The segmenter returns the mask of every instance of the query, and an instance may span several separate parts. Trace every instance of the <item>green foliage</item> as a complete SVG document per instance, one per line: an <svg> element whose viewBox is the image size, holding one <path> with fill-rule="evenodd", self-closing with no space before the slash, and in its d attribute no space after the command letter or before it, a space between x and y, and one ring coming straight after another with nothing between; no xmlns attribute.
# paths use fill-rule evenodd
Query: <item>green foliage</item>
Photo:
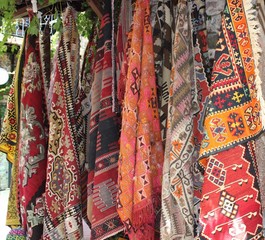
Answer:
<svg viewBox="0 0 265 240"><path fill-rule="evenodd" d="M53 26L53 27L56 31L61 32L62 28L62 20L60 14L59 15L57 8L54 15L54 17L56 20L56 22Z"/></svg>
<svg viewBox="0 0 265 240"><path fill-rule="evenodd" d="M96 16L92 9L90 8L88 8L85 12L81 12L78 14L77 21L77 27L80 35L87 38L91 35L92 31L93 23L94 25L95 21L98 21Z"/></svg>
<svg viewBox="0 0 265 240"><path fill-rule="evenodd" d="M19 47L20 46L14 45L11 46L11 51L12 53L16 53L18 51Z"/></svg>
<svg viewBox="0 0 265 240"><path fill-rule="evenodd" d="M0 33L2 36L0 43L0 55L8 50L6 44L8 39L15 31L14 14L16 10L16 6L15 4L16 0L0 0ZM77 18L77 24L78 30L80 35L84 37L89 38L92 32L92 28L95 22L98 24L98 19L93 10L87 6L82 6L88 9L84 12L78 13ZM35 15L30 23L30 25L28 29L28 33L33 35L37 35L39 31L40 26L39 19ZM59 32L62 30L62 21L61 16L56 9L55 14L55 19L57 19L56 23L53 26L56 31ZM49 4L54 4L61 1L59 0L49 0ZM39 5L43 5L45 2L45 0L37 0ZM16 46L12 46L11 51L15 51ZM87 3L82 3L85 4Z"/></svg>
<svg viewBox="0 0 265 240"><path fill-rule="evenodd" d="M1 22L1 26L0 33L2 34L3 38L0 43L0 54L4 52L6 52L7 49L6 45L5 45L8 39L12 34L15 30L15 24L13 20L13 18L15 10L15 0L1 0L0 3L0 12L2 17Z"/></svg>
<svg viewBox="0 0 265 240"><path fill-rule="evenodd" d="M39 23L40 25L38 17L36 15L31 19L30 24L27 31L29 32L27 33L31 35L35 35L37 36L39 32Z"/></svg>
<svg viewBox="0 0 265 240"><path fill-rule="evenodd" d="M58 31L56 32L51 37L51 57L52 59L55 54L56 50L58 46L58 43L60 35Z"/></svg>

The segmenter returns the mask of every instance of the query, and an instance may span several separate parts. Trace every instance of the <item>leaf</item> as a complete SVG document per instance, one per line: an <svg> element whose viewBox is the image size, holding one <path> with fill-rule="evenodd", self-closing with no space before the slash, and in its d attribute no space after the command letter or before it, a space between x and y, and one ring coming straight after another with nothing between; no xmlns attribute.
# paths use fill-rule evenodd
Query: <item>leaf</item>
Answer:
<svg viewBox="0 0 265 240"><path fill-rule="evenodd" d="M32 19L28 28L28 33L31 35L35 35L37 36L39 32L39 18L38 20L37 16L34 16Z"/></svg>
<svg viewBox="0 0 265 240"><path fill-rule="evenodd" d="M11 52L13 53L17 51L19 47L18 46L13 44L11 48Z"/></svg>
<svg viewBox="0 0 265 240"><path fill-rule="evenodd" d="M0 3L0 9L7 9L8 7L8 0L1 0Z"/></svg>
<svg viewBox="0 0 265 240"><path fill-rule="evenodd" d="M57 31L61 31L62 27L62 21L60 17L58 17L56 23L54 25L54 29Z"/></svg>

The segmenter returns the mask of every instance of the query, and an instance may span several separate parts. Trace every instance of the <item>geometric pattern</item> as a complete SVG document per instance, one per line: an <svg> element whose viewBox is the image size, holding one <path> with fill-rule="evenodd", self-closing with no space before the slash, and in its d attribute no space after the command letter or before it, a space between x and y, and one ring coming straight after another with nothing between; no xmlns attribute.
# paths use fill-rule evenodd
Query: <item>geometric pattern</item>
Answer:
<svg viewBox="0 0 265 240"><path fill-rule="evenodd" d="M161 139L160 122L158 110L155 73L154 64L153 41L151 25L149 20L150 8L149 1L143 0L136 0L133 17L132 32L132 38L128 58L128 68L125 80L125 90L122 113L122 124L120 138L120 152L118 174L118 187L119 187L117 204L118 208L116 209L130 239L155 239L155 234L159 232L159 222L160 214L155 214L161 211L161 182L163 159L163 148Z"/></svg>
<svg viewBox="0 0 265 240"><path fill-rule="evenodd" d="M124 227L118 216L117 207L117 194L119 189L117 184L118 176L118 168L120 124L120 115L113 108L115 104L116 86L113 82L115 77L113 71L115 56L112 55L112 43L113 45L112 36L113 18L111 1L104 1L103 17L100 22L99 33L96 46L93 67L93 81L91 87L91 104L89 134L88 138L89 144L88 148L89 158L88 189L87 216L91 226L91 239L105 239L118 233L123 231ZM137 85L132 85L133 91L137 92ZM137 72L134 73L137 77Z"/></svg>
<svg viewBox="0 0 265 240"><path fill-rule="evenodd" d="M191 6L187 0L182 0L177 3L178 13L178 17L176 23L175 30L174 45L172 50L173 54L172 66L169 92L168 111L168 115L167 119L168 123L165 158L164 163L164 171L162 195L162 209L161 236L164 239L193 239L194 226L193 195L193 182L192 178L193 170L193 155L195 147L194 140L194 126L193 115L198 111L197 92L195 79L189 71L194 70L193 50L192 45L191 22L187 21L190 17L190 12ZM179 222L177 231L169 229L169 224L172 217L173 208L165 209L167 200L175 204L177 210L176 214L177 221ZM163 197L169 188L170 196ZM165 180L168 173L169 181Z"/></svg>
<svg viewBox="0 0 265 240"><path fill-rule="evenodd" d="M255 108L251 106L252 107L247 108L245 111L245 112L244 116L247 124L251 130L255 130L257 127L259 122L260 122L259 114L259 110L256 106Z"/></svg>
<svg viewBox="0 0 265 240"><path fill-rule="evenodd" d="M239 136L243 134L244 132L244 126L243 122L242 117L241 117L236 113L231 113L229 116L228 123L229 129L232 133L235 136Z"/></svg>
<svg viewBox="0 0 265 240"><path fill-rule="evenodd" d="M256 236L255 240L262 232L262 222L261 205L259 199L259 193L257 172L254 171L255 147L254 141L250 141L242 145L238 145L218 153L208 158L208 162L212 160L212 164L211 171L205 171L200 208L200 221L202 228L200 235L201 239L252 239L251 237ZM226 175L224 184L219 186L212 181L210 181L208 175L213 175L213 173L217 176L220 172L213 170L217 165L220 171L222 169L226 171ZM208 163L207 168L211 165ZM247 238L243 237L247 234Z"/></svg>
<svg viewBox="0 0 265 240"><path fill-rule="evenodd" d="M222 19L222 26L216 47L215 60L211 82L211 90L206 108L204 122L203 123L207 138L204 138L200 154L200 161L202 168L211 168L205 171L200 208L200 221L202 228L200 235L200 239L262 239L262 217L258 179L258 173L256 169L255 140L251 140L258 135L262 129L262 125L259 119L260 101L257 96L259 86L255 86L258 82L253 79L256 75L256 68L254 59L253 48L251 41L256 41L256 38L252 39L248 30L252 28L256 24L254 16L255 12L251 3L243 0L235 0L237 1L226 0L226 5L223 12ZM211 132L209 124L213 118L221 118L225 124L227 136L227 140L221 142L217 142ZM227 97L227 102L222 102L223 107L218 109L213 105L213 98L217 99L220 95L220 100ZM220 175L225 176L223 185L219 186L214 181L220 179ZM219 163L213 161L209 164L213 156ZM253 14L253 18L248 16ZM216 66L216 62L221 64Z"/></svg>
<svg viewBox="0 0 265 240"><path fill-rule="evenodd" d="M253 47L251 43L251 37L249 33L249 28L247 19L244 7L244 1L240 0L234 1L227 0L222 19L222 26L217 43L211 81L211 91L208 97L209 98L205 110L206 115L204 119L204 124L205 136L209 136L210 140L204 137L200 153L200 158L205 157L218 152L235 144L240 144L258 135L262 131L262 126L259 113L261 108L258 96L258 88L256 78L256 70ZM212 131L211 128L212 120L218 118L223 120L227 135L226 139L221 142L216 141L215 136L211 136ZM255 19L251 20L255 25Z"/></svg>
<svg viewBox="0 0 265 240"><path fill-rule="evenodd" d="M232 196L227 193L229 192L223 191L222 190L220 198L219 205L222 208L221 213L223 214L227 217L233 219L235 218L238 211L239 206L236 204L235 203L235 197Z"/></svg>
<svg viewBox="0 0 265 240"><path fill-rule="evenodd" d="M226 177L226 171L224 168L224 164L218 161L217 159L211 158L208 163L206 173L207 171L208 177L208 179L214 184L221 187L222 186L224 185Z"/></svg>
<svg viewBox="0 0 265 240"><path fill-rule="evenodd" d="M54 87L50 87L49 98L49 133L47 159L47 168L45 194L45 210L43 239L80 239L83 237L82 216L81 182L80 169L81 152L79 147L82 146L78 133L79 129L78 117L77 113L80 108L77 104L80 99L74 94L77 90L76 83L79 81L76 75L79 71L78 65L79 59L79 39L77 29L75 22L75 10L68 6L65 10L63 20L63 29L55 58L53 81Z"/></svg>
<svg viewBox="0 0 265 240"><path fill-rule="evenodd" d="M226 130L224 122L223 123L222 119L219 118L215 118L211 120L210 125L211 123L210 129L214 138L216 138L217 143L218 142L221 142L225 140L226 138Z"/></svg>

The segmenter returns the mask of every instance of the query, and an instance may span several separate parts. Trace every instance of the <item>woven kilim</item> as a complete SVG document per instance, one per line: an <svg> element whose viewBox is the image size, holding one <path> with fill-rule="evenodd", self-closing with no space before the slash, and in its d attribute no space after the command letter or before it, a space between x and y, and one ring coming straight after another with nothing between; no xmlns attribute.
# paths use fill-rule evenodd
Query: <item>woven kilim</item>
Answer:
<svg viewBox="0 0 265 240"><path fill-rule="evenodd" d="M80 123L77 123L77 109L76 104L77 96L77 92L79 57L79 38L75 21L75 12L73 8L67 7L63 15L63 29L56 56L56 61L51 99L51 107L49 115L49 131L48 154L47 173L45 195L45 210L43 239L51 240L56 239L82 239L83 235L81 205L81 194L80 165L78 147L78 135Z"/></svg>
<svg viewBox="0 0 265 240"><path fill-rule="evenodd" d="M15 159L15 155L17 150L18 132L20 105L19 106L20 100L21 82L24 63L24 50L25 40L24 38L19 55L18 61L16 66L15 73L12 83L10 87L9 95L7 101L7 105L5 115L3 121L0 137L0 151L7 154L7 160L14 164Z"/></svg>
<svg viewBox="0 0 265 240"><path fill-rule="evenodd" d="M11 179L11 183L8 204L8 208L6 221L6 225L11 226L19 226L20 222L18 206L18 160L17 155L18 139L19 110L20 106L20 93L21 89L22 73L24 62L25 38L21 47L13 81L10 88L9 96L8 96L6 112L4 118L0 140L0 151L6 152L8 161L13 162L12 168Z"/></svg>
<svg viewBox="0 0 265 240"><path fill-rule="evenodd" d="M117 98L119 102L120 106L122 106L124 99L125 90L126 80L128 72L128 64L131 47L132 34L132 30L133 24L132 22L130 30L128 33L126 45L124 53L122 59L123 59L120 74L118 79L117 88Z"/></svg>
<svg viewBox="0 0 265 240"><path fill-rule="evenodd" d="M14 228L13 230L12 228L6 237L6 240L26 240L26 235L25 231L21 228Z"/></svg>
<svg viewBox="0 0 265 240"><path fill-rule="evenodd" d="M121 3L121 7L120 11L118 27L117 27L116 48L116 79L120 79L121 72L124 67L124 64L127 63L127 58L126 60L128 46L126 45L129 45L128 40L130 41L127 36L130 29L130 27L132 20L132 5L131 0L123 0ZM122 97L123 100L124 91L124 87L121 91L119 84L119 80L118 82L117 97L120 102ZM119 95L122 90L122 96Z"/></svg>
<svg viewBox="0 0 265 240"><path fill-rule="evenodd" d="M163 148L162 146L158 108L154 65L152 31L150 23L150 11L149 0L137 0L135 4L135 10L133 18L131 48L129 53L128 72L125 84L125 89L124 102L122 114L122 126L120 144L119 175L119 188L117 206L118 213L125 227L130 239L155 239L155 232L160 230L155 228L155 222L159 220L161 185L161 180L163 160Z"/></svg>
<svg viewBox="0 0 265 240"><path fill-rule="evenodd" d="M51 50L50 41L51 43L50 34L50 28L49 24L47 24L44 29L44 30L40 32L40 53L41 67L44 90L45 95L46 109L48 105L48 95L50 83L51 73Z"/></svg>
<svg viewBox="0 0 265 240"><path fill-rule="evenodd" d="M255 168L255 152L254 141L247 142L216 154L209 157L207 166L205 172L203 189L201 203L201 211L200 220L203 226L201 235L201 239L257 239L262 239L262 218L257 179L257 172Z"/></svg>
<svg viewBox="0 0 265 240"><path fill-rule="evenodd" d="M257 98L254 67L255 68L251 43L249 36L245 13L243 8L242 1L228 1L228 5L226 6L222 23L222 30L217 45L215 66L212 73L211 92L209 96L209 102L206 109L206 114L204 126L205 130L201 150L201 157L208 155L232 146L237 143L245 141L259 134L261 130L261 123L259 114L260 110L260 104Z"/></svg>
<svg viewBox="0 0 265 240"><path fill-rule="evenodd" d="M41 239L43 230L44 204L43 194L45 189L47 154L47 119L44 94L44 89L40 63L40 48L38 36L28 34L26 37L25 48L25 62L23 72L23 77L21 87L21 98L19 134L18 157L18 173L19 185L18 183L19 194L20 214L22 222L22 226L26 232L27 236L27 239Z"/></svg>
<svg viewBox="0 0 265 240"><path fill-rule="evenodd" d="M112 62L112 32L111 1L107 0L104 6L104 15L102 19L99 34L99 38L97 44L97 51L95 55L94 78L92 86L90 128L89 168L88 181L88 218L91 223L91 239L106 239L124 230L124 228L118 216L116 208L116 198L118 190L117 186L118 168L119 143L120 119L118 115L112 111L113 75Z"/></svg>
<svg viewBox="0 0 265 240"><path fill-rule="evenodd" d="M194 71L196 79L195 96L194 102L195 100L198 104L199 110L195 115L193 120L193 124L194 142L195 147L193 155L193 172L194 210L194 237L198 236L200 232L199 214L200 210L200 203L203 180L203 175L199 168L198 159L200 148L201 143L203 136L203 124L204 114L203 109L206 103L209 92L209 86L207 77L210 74L205 74L209 71L208 58L208 50L207 41L205 41L207 34L206 30L205 7L205 0L195 0L191 2L191 9L190 7L191 15L192 26L193 42L193 51Z"/></svg>
<svg viewBox="0 0 265 240"><path fill-rule="evenodd" d="M157 8L156 19L153 33L154 43L155 70L156 72L158 91L158 98L159 110L161 125L161 129L162 139L165 144L167 126L166 126L168 110L169 89L170 83L171 61L172 47L172 40L171 31L173 18L171 8L172 10L172 4L170 0L159 0Z"/></svg>
<svg viewBox="0 0 265 240"><path fill-rule="evenodd" d="M265 135L263 134L256 140L256 144L257 162L259 175L260 185L261 202L263 215L263 219L265 216L265 163L264 159L265 153ZM259 39L257 42L261 45L261 49L263 49L259 58L255 59L260 62L259 63L258 68L259 68L260 76L261 79L265 79L265 72L264 63L263 59L265 58L265 50L264 52L265 46L265 42L261 40L264 38L264 34L260 34ZM262 90L262 95L265 96L265 83L263 80L261 84ZM263 9L259 9L259 11L258 15L261 14L262 10ZM261 19L259 19L260 21L260 25L262 24ZM259 30L262 31L262 29ZM264 30L263 31L265 34Z"/></svg>
<svg viewBox="0 0 265 240"><path fill-rule="evenodd" d="M222 20L222 29L220 33L215 54L215 62L213 69L209 99L205 114L204 127L205 131L201 147L201 165L205 168L204 183L202 193L202 197L200 221L203 226L200 239L262 239L262 220L258 181L258 173L256 169L256 162L255 145L252 139L261 132L260 103L257 97L256 75L252 44L250 39L249 26L246 17L251 12L246 12L244 1L240 0L236 1L227 0Z"/></svg>
<svg viewBox="0 0 265 240"><path fill-rule="evenodd" d="M170 131L170 138L166 139L166 145L169 145L169 153L166 153L165 161L169 167L168 180L163 182L163 191L170 189L170 194L162 199L164 208L162 208L162 230L161 235L162 239L182 238L189 239L193 239L193 176L192 169L193 161L192 156L194 151L193 120L193 116L197 109L198 105L195 98L195 86L194 69L190 13L187 1L183 0L178 2L178 13L176 25L175 37L173 51L173 55L170 90L169 91L169 100L168 131ZM175 219L171 219L171 214L170 203L175 201L177 205L178 213ZM172 229L171 225L176 226L176 229ZM165 169L163 174L166 174ZM173 221L177 222L172 224Z"/></svg>
<svg viewBox="0 0 265 240"><path fill-rule="evenodd" d="M94 55L96 43L95 41L96 39L96 23L92 28L92 33L90 37L84 54L80 81L81 85L80 92L80 99L82 107L82 112L83 130L84 136L83 140L85 161L84 165L82 168L83 173L81 177L82 199L82 215L86 222L88 222L87 215L87 201L88 199L87 190L88 169L90 168L89 163L89 142L90 138L89 131L91 107L91 90L93 79L93 75Z"/></svg>

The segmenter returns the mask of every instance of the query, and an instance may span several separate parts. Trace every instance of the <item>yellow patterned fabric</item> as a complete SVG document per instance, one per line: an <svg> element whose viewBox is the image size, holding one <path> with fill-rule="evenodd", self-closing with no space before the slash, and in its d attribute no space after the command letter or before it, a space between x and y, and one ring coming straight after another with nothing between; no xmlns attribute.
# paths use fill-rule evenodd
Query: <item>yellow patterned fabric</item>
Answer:
<svg viewBox="0 0 265 240"><path fill-rule="evenodd" d="M21 47L21 51L19 55L18 61L15 72L15 75L11 86L7 103L7 107L5 115L4 120L2 131L0 137L0 151L1 151L7 154L7 158L12 164L11 183L9 196L8 203L8 209L6 219L6 226L20 226L20 221L18 209L18 183L17 179L18 173L17 150L18 132L19 111L20 93L20 88L22 76L22 70L24 63L24 40Z"/></svg>
<svg viewBox="0 0 265 240"><path fill-rule="evenodd" d="M22 77L22 69L24 61L23 59L24 51L24 42L21 48L22 50L19 56L18 63L16 67L15 74L13 81L10 88L9 96L7 102L7 107L3 122L2 131L0 135L0 151L1 151L7 154L7 159L12 163L14 163L14 159L16 151L16 147L18 136L17 137L18 131L19 106L18 104L19 102L19 94L20 84Z"/></svg>
<svg viewBox="0 0 265 240"><path fill-rule="evenodd" d="M8 207L6 219L6 225L9 226L20 226L20 221L18 207L18 180L17 182L18 176L18 167L17 154L17 150L16 148L15 153L14 162L12 168L11 183L9 196L8 203Z"/></svg>

